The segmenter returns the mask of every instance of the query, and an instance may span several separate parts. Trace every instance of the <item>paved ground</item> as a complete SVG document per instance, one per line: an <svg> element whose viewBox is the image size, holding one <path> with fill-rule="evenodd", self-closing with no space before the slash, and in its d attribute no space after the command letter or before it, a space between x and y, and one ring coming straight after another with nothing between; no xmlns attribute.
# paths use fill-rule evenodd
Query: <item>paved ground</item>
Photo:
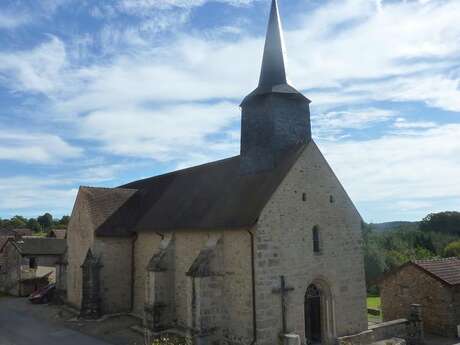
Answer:
<svg viewBox="0 0 460 345"><path fill-rule="evenodd" d="M142 336L132 331L129 327L138 321L128 316L122 316L98 322L67 321L73 317L70 313L63 311L59 306L45 305L33 305L23 298L0 297L0 345L46 345L141 345L145 343Z"/></svg>

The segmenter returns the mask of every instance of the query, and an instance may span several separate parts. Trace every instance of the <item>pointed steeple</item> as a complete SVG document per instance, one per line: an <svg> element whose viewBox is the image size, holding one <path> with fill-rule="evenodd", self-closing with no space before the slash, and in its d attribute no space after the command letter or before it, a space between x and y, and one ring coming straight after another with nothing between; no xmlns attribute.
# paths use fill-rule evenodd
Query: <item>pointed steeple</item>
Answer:
<svg viewBox="0 0 460 345"><path fill-rule="evenodd" d="M263 58L259 83L259 88L269 89L276 85L283 84L287 84L285 64L285 57L284 55L285 51L283 38L283 34L277 1L278 0L272 0L270 15L267 31Z"/></svg>
<svg viewBox="0 0 460 345"><path fill-rule="evenodd" d="M272 0L271 9L266 38L259 84L257 88L245 97L241 105L242 110L240 164L240 174L253 174L274 169L286 155L290 151L295 150L301 145L307 144L311 139L309 100L292 86L288 84L286 74L283 35L278 7L277 0Z"/></svg>

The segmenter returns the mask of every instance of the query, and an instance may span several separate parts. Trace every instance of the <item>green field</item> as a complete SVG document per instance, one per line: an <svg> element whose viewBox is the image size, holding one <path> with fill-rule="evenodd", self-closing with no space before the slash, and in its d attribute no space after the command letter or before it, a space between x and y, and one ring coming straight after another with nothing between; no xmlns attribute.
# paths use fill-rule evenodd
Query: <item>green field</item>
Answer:
<svg viewBox="0 0 460 345"><path fill-rule="evenodd" d="M370 296L372 297L367 297L367 307L369 308L376 309L380 309L381 305L381 302L380 297L376 296Z"/></svg>
<svg viewBox="0 0 460 345"><path fill-rule="evenodd" d="M368 296L367 299L367 307L369 308L376 309L380 309L381 307L381 302L380 297L376 296ZM382 318L380 314L380 316L373 315L368 313L368 321L373 324L382 322Z"/></svg>

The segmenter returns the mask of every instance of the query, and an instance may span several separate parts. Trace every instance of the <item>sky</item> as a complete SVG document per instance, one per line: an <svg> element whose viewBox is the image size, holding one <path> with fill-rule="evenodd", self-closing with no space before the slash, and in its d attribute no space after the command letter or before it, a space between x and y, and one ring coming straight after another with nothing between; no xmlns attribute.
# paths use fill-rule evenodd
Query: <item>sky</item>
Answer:
<svg viewBox="0 0 460 345"><path fill-rule="evenodd" d="M113 187L134 180L239 154L241 100L257 86L269 9L269 0L3 0L0 9L0 218L7 218L19 214L30 218L49 211L56 217L71 213L79 185ZM419 219L432 212L460 209L460 0L278 0L285 33L288 79L311 100L313 136L366 222Z"/></svg>

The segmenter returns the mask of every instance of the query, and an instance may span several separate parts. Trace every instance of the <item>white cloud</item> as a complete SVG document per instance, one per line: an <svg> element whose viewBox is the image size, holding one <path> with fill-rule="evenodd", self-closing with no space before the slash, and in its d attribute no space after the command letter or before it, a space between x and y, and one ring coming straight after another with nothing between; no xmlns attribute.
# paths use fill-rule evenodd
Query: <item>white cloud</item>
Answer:
<svg viewBox="0 0 460 345"><path fill-rule="evenodd" d="M427 121L407 121L406 119L402 118L398 118L393 125L395 128L402 129L424 129L437 127L437 125L435 122Z"/></svg>
<svg viewBox="0 0 460 345"><path fill-rule="evenodd" d="M460 124L450 124L428 129L424 131L418 131L418 135L393 134L370 140L360 141L351 139L341 142L320 142L321 147L337 174L341 179L354 200L361 202L369 202L384 201L392 203L398 200L420 200L432 198L460 198L460 186L458 182L458 173L460 169Z"/></svg>
<svg viewBox="0 0 460 345"><path fill-rule="evenodd" d="M50 134L20 132L4 129L0 129L0 160L7 160L18 161L24 163L53 163L63 159L79 157L83 153L81 149L70 145L58 136Z"/></svg>
<svg viewBox="0 0 460 345"><path fill-rule="evenodd" d="M223 138L211 138L234 123L239 117L238 108L236 104L224 102L212 105L191 104L172 106L166 106L153 110L139 108L109 109L92 112L79 120L80 132L84 137L99 141L104 150L114 154L155 159L159 161L190 160L193 156L195 162L197 156L210 158L217 155L219 156L234 152L237 144L230 135Z"/></svg>
<svg viewBox="0 0 460 345"><path fill-rule="evenodd" d="M0 53L0 73L4 74L8 86L15 91L28 91L45 93L49 95L60 93L60 89L64 86L65 80L61 74L66 63L66 53L64 43L56 37L50 35L50 39L32 50L9 53L4 52Z"/></svg>
<svg viewBox="0 0 460 345"><path fill-rule="evenodd" d="M208 2L218 2L227 3L233 6L241 6L249 4L257 0L120 0L118 4L119 8L130 13L145 13L145 11L149 10L168 9L176 7L181 8L189 8L201 6Z"/></svg>
<svg viewBox="0 0 460 345"><path fill-rule="evenodd" d="M12 13L4 12L0 12L0 29L13 29L23 25L29 22L30 21L30 17L24 14Z"/></svg>
<svg viewBox="0 0 460 345"><path fill-rule="evenodd" d="M372 108L364 109L357 108L353 110L353 108L345 111L333 111L316 114L311 117L314 131L316 137L332 139L338 136L340 137L346 129L364 129L388 120L397 115L396 112L383 109Z"/></svg>
<svg viewBox="0 0 460 345"><path fill-rule="evenodd" d="M62 186L62 181L57 181L53 184L45 179L21 176L18 177L0 178L0 192L2 196L0 199L0 209L5 210L11 210L11 213L22 213L22 210L27 210L33 212L37 215L45 210L54 210L54 212L69 213L70 207L75 198L77 189L70 187L66 188Z"/></svg>

